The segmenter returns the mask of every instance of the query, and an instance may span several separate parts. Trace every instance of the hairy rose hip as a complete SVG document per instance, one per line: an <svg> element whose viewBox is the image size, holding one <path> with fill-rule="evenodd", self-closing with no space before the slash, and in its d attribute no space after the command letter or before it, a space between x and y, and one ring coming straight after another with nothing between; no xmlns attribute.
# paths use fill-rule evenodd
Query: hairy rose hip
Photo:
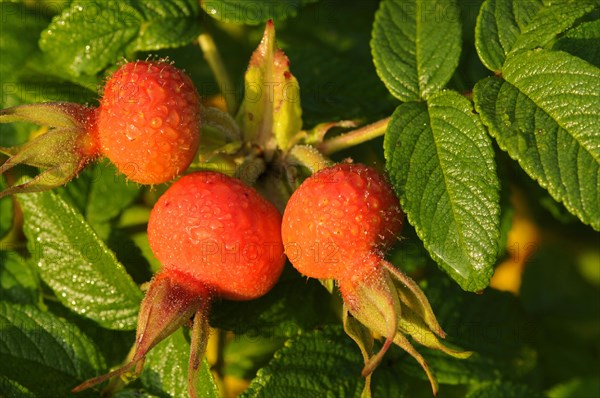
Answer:
<svg viewBox="0 0 600 398"><path fill-rule="evenodd" d="M98 129L102 154L112 161L120 171L133 181L144 184L159 184L170 180L187 169L194 157L198 148L200 136L200 99L194 85L187 75L170 64L163 61L137 61L124 64L109 78L105 85L98 116Z"/></svg>
<svg viewBox="0 0 600 398"><path fill-rule="evenodd" d="M399 345L419 362L429 377L434 394L437 390L437 383L423 358L414 348L405 335L409 334L416 341L429 347L438 349L457 357L467 357L470 353L452 350L439 342L445 335L438 323L427 299L415 282L382 258L385 252L394 242L402 227L403 214L392 187L384 176L374 169L363 165L345 163L321 170L304 181L291 197L285 209L282 224L282 236L286 253L290 261L299 272L309 277L336 280L343 298L345 309L363 325L386 338L383 346L377 354L365 356L364 376L369 376L377 366L392 343ZM347 327L347 313L344 318Z"/></svg>
<svg viewBox="0 0 600 398"><path fill-rule="evenodd" d="M184 172L193 160L199 146L200 134L200 98L191 80L185 73L164 61L135 61L124 64L107 80L98 109L66 102L33 104L17 106L0 111L0 124L24 121L48 127L45 131L22 146L10 148L0 147L0 152L11 156L0 168L0 175L18 164L27 164L41 169L40 174L29 181L0 192L0 197L17 193L44 191L66 184L73 178L91 161L101 156L108 157L130 180L143 184L159 184L170 180Z"/></svg>
<svg viewBox="0 0 600 398"><path fill-rule="evenodd" d="M153 279L141 305L138 321L135 352L130 362L113 372L87 381L75 388L74 392L88 388L107 379L125 373L136 365L136 373L140 373L143 360L148 351L194 316L188 377L188 389L191 397L196 397L196 376L206 345L208 334L208 316L212 300L217 297L233 300L250 300L262 296L272 288L281 274L285 260L281 235L281 217L277 209L253 189L234 178L215 172L197 172L185 176L174 183L158 200L151 212L148 227L148 236L151 249L163 266Z"/></svg>

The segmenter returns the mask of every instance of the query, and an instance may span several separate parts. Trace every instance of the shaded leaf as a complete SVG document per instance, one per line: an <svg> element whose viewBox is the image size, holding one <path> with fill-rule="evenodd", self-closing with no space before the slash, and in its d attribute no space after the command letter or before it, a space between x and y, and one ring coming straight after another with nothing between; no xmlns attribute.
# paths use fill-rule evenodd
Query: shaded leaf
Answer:
<svg viewBox="0 0 600 398"><path fill-rule="evenodd" d="M378 3L369 1L326 0L309 6L296 17L278 25L278 45L283 48L290 59L293 71L301 86L302 117L306 127L311 127L319 123L340 120L356 119L372 121L389 116L397 104L377 75L373 65L369 42L374 16Z"/></svg>
<svg viewBox="0 0 600 398"><path fill-rule="evenodd" d="M3 301L8 301L23 304L37 305L39 300L40 290L39 281L37 276L24 259L14 251L0 251L0 293Z"/></svg>
<svg viewBox="0 0 600 398"><path fill-rule="evenodd" d="M600 40L600 19L583 23L574 28L569 30L554 43L553 49L565 51L586 61L600 68L600 46L596 45Z"/></svg>
<svg viewBox="0 0 600 398"><path fill-rule="evenodd" d="M535 325L528 317L521 307L519 301L511 294L487 288L482 294L478 295L462 291L450 280L437 271L427 279L425 292L442 327L447 334L446 340L463 348L473 351L473 355L466 359L457 359L435 350L424 348L420 350L441 384L454 385L490 382L497 380L500 375L507 380L519 380L532 371L538 361L537 353L532 346L536 333ZM417 362L404 356L400 363L400 368L406 373L424 379L426 378ZM439 390L444 391L444 385Z"/></svg>
<svg viewBox="0 0 600 398"><path fill-rule="evenodd" d="M161 397L171 397L175 398L187 396L188 391L187 384L187 374L190 348L189 343L184 336L183 329L180 329L160 343L150 351L146 358L143 372L141 378L143 384L151 394ZM213 398L219 398L218 390L208 365L205 358L200 366L197 390L199 393L198 397Z"/></svg>
<svg viewBox="0 0 600 398"><path fill-rule="evenodd" d="M290 267L286 266L280 280L271 291L264 296L251 301L243 302L222 301L214 303L210 324L214 327L248 336L281 337L291 337L302 331L310 330L321 324L336 322L336 317L328 304L332 299L331 295L314 279L306 280Z"/></svg>
<svg viewBox="0 0 600 398"><path fill-rule="evenodd" d="M340 327L329 327L322 330L301 334L285 343L284 347L276 353L273 360L265 367L261 369L248 388L240 397L267 397L284 396L290 398L294 397L321 396L360 396L364 382L360 375L362 361L359 350L355 347L353 342L345 335Z"/></svg>
<svg viewBox="0 0 600 398"><path fill-rule="evenodd" d="M524 397L533 398L542 398L546 396L542 393L533 389L527 385L503 381L497 381L497 382L484 385L469 393L465 398L495 398L499 397L508 398L520 398Z"/></svg>
<svg viewBox="0 0 600 398"><path fill-rule="evenodd" d="M562 384L555 386L547 392L547 396L551 398L577 398L586 396L593 397L600 395L600 377L596 377L592 378L586 378L584 379L578 378Z"/></svg>
<svg viewBox="0 0 600 398"><path fill-rule="evenodd" d="M15 381L8 378L4 376L0 376L0 394L4 394L1 396L8 398L37 398L32 392Z"/></svg>
<svg viewBox="0 0 600 398"><path fill-rule="evenodd" d="M4 237L10 230L13 224L13 199L10 197L4 197L0 199L0 239ZM3 176L0 176L0 192L4 190L7 187Z"/></svg>
<svg viewBox="0 0 600 398"><path fill-rule="evenodd" d="M77 383L85 379L105 370L104 361L92 342L73 325L31 306L24 306L0 302L0 370L3 374L29 389L39 397L48 397L67 396Z"/></svg>
<svg viewBox="0 0 600 398"><path fill-rule="evenodd" d="M2 2L0 12L2 40L0 40L0 51L3 55L0 59L0 76L2 81L0 85L0 109L18 105L24 102L32 102L23 100L39 96L41 87L25 87L21 82L20 77L24 66L28 61L32 54L38 51L37 42L40 32L49 24L49 18L27 9L25 5L12 2ZM0 125L0 146L6 147L21 144L26 140L32 130L32 125L22 123L17 125Z"/></svg>
<svg viewBox="0 0 600 398"><path fill-rule="evenodd" d="M265 22L271 18L276 22L295 16L300 12L300 8L307 4L316 2L319 0L291 0L275 1L269 0L247 1L247 2L236 0L204 0L199 3L207 14L216 19L229 23L255 25Z"/></svg>

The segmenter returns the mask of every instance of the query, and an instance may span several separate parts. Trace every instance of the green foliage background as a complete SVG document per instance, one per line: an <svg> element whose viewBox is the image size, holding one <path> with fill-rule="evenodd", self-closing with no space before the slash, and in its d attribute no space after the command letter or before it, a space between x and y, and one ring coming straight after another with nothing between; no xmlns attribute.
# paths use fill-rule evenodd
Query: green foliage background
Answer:
<svg viewBox="0 0 600 398"><path fill-rule="evenodd" d="M598 1L487 0L279 1L186 0L118 1L1 1L0 107L48 101L71 101L96 105L104 78L122 58L143 59L151 54L168 57L190 74L203 98L210 98L227 88L243 98L243 72L269 18L276 22L278 45L285 51L301 88L304 128L348 118L365 124L391 115L385 137L336 153L333 160L352 159L387 169L410 222L389 258L422 285L450 342L476 353L468 360L458 360L432 350L422 350L441 385L439 397L600 397L600 106L600 5ZM133 343L137 312L142 293L140 287L159 267L146 244L145 227L150 207L165 187L145 188L128 182L108 164L100 161L60 190L0 199L0 395L8 397L67 397L72 387L121 363ZM278 285L268 295L251 302L217 302L211 316L215 342L201 371L199 390L208 397L238 393L251 397L361 396L361 353L340 327L338 296L330 295L318 282L301 277L288 265ZM142 377L117 391L113 397L179 397L185 394L189 335L184 330L168 338L148 356ZM372 387L374 397L426 397L432 392L418 364L402 350L393 347L373 376ZM219 88L195 40L202 31L212 34L236 87ZM496 266L511 256L525 268L512 276L521 282L512 294L488 286ZM38 127L24 123L0 126L0 147L24 143ZM527 218L540 234L509 238L512 224ZM24 167L5 177L12 183L33 171ZM97 397L98 389L78 394Z"/></svg>

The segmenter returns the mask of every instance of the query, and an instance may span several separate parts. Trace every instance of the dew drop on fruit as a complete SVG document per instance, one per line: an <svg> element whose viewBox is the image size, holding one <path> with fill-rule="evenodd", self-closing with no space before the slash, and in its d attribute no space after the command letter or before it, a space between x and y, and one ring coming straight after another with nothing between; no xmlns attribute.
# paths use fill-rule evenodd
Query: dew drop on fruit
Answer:
<svg viewBox="0 0 600 398"><path fill-rule="evenodd" d="M161 127L163 122L161 118L159 117L153 117L151 120L150 125L151 123L151 127L155 128L159 128Z"/></svg>
<svg viewBox="0 0 600 398"><path fill-rule="evenodd" d="M172 109L168 116L166 122L172 125L179 125L180 121L180 117L179 113Z"/></svg>
<svg viewBox="0 0 600 398"><path fill-rule="evenodd" d="M209 228L212 230L214 230L223 228L223 223L217 220L213 220L209 222Z"/></svg>

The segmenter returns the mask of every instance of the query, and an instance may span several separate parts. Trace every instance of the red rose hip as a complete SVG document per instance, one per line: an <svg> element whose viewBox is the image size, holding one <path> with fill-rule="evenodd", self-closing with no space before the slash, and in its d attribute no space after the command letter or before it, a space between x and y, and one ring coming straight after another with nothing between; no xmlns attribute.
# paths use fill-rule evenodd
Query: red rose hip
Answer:
<svg viewBox="0 0 600 398"><path fill-rule="evenodd" d="M162 61L137 61L124 64L109 78L104 88L98 118L98 129L102 154L115 164L118 169L133 181L144 184L159 184L170 180L185 171L192 161L198 148L200 136L200 99L193 83L187 75L169 63Z"/></svg>
<svg viewBox="0 0 600 398"><path fill-rule="evenodd" d="M333 166L319 171L304 181L291 197L285 209L282 224L282 236L286 253L290 261L299 272L310 277L336 280L344 302L344 320L347 330L357 342L370 333L357 334L349 332L356 327L348 327L348 313L365 327L387 338L377 354L371 355L364 349L365 366L362 373L368 378L393 342L405 350L419 362L428 375L433 391L437 392L437 383L425 360L414 348L404 334L410 334L414 340L429 347L438 349L457 357L467 357L470 353L454 350L443 345L440 341L445 335L438 323L425 295L414 281L384 259L385 250L393 244L402 227L403 214L393 189L386 177L374 169L363 165L346 163Z"/></svg>
<svg viewBox="0 0 600 398"><path fill-rule="evenodd" d="M135 352L131 361L116 371L87 381L72 390L76 392L126 372L137 364L136 373L141 372L140 366L147 352L158 343L194 317L191 336L191 348L188 372L188 388L191 398L196 397L196 377L208 338L208 317L212 300L217 297L235 300L250 300L261 296L268 292L277 281L282 271L285 260L280 232L281 226L281 217L277 209L253 189L234 178L216 172L197 172L185 176L174 183L159 199L151 212L148 227L148 236L151 249L162 264L161 270L153 279L141 305L138 321Z"/></svg>

